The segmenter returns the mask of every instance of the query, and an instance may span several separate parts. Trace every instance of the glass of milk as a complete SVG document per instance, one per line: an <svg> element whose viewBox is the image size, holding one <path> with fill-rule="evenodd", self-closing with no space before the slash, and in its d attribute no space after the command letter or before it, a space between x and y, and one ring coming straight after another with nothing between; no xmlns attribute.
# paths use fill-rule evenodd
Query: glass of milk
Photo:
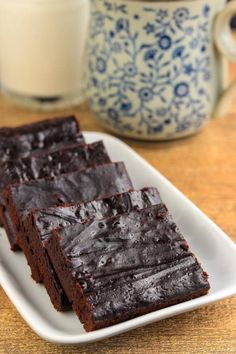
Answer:
<svg viewBox="0 0 236 354"><path fill-rule="evenodd" d="M20 104L35 108L46 109L65 108L80 103L83 99L83 69L90 14L90 0L0 0L0 79L2 92Z"/></svg>

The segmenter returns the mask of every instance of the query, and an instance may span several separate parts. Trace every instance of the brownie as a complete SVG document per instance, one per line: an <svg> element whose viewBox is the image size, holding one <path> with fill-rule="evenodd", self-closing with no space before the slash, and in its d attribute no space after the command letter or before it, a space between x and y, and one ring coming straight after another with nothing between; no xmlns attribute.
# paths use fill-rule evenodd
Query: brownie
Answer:
<svg viewBox="0 0 236 354"><path fill-rule="evenodd" d="M68 117L54 118L34 123L13 128L0 128L0 163L10 160L28 156L29 155L44 150L51 150L72 142L77 142L84 143L84 138L80 131L79 125L75 116L66 116Z"/></svg>
<svg viewBox="0 0 236 354"><path fill-rule="evenodd" d="M70 172L79 169L84 169L93 165L97 165L111 162L105 147L102 141L101 141L90 144L77 144L67 145L57 150L47 152L45 151L40 154L35 156L33 155L23 158L15 160L11 160L4 162L1 167L0 194L6 185L26 181L48 177L54 177L64 173Z"/></svg>
<svg viewBox="0 0 236 354"><path fill-rule="evenodd" d="M32 209L40 209L58 205L62 205L66 203L72 203L93 200L117 193L121 193L133 188L132 184L129 177L123 162L118 162L101 165L84 170L62 175L54 178L40 179L8 186L4 192L5 211L8 215L8 219L14 230L16 236L17 242L24 252L28 262L31 267L32 276L38 283L42 280L38 269L35 254L31 252L29 242L24 232L23 221Z"/></svg>
<svg viewBox="0 0 236 354"><path fill-rule="evenodd" d="M1 166L0 193L0 206L4 204L4 201L1 195L5 187L9 184L48 177L54 177L64 173L85 169L94 165L98 165L111 162L104 145L102 141L86 145L77 144L71 145L67 145L63 148L52 152L45 152L35 156L28 156L28 157L16 160L11 160L4 162ZM9 239L13 250L15 247L15 240Z"/></svg>
<svg viewBox="0 0 236 354"><path fill-rule="evenodd" d="M140 209L161 203L159 192L156 188L146 188L138 191L132 191L114 195L100 200L66 206L54 207L42 210L32 211L27 217L24 222L24 230L29 240L32 251L35 251L39 269L41 275L45 286L52 302L56 309L61 309L62 300L66 298L64 291L56 275L43 245L52 231L53 229L66 227L74 224L83 222L94 219L102 219L106 217L124 213L134 209Z"/></svg>
<svg viewBox="0 0 236 354"><path fill-rule="evenodd" d="M95 220L82 224L77 224L61 230L54 230L53 235L49 237L45 244L51 260L63 287L74 309L87 331L98 329L111 325L169 306L207 294L210 287L205 273L196 258L190 250L187 243L164 205L160 204L139 211L135 210L128 213L101 220Z"/></svg>

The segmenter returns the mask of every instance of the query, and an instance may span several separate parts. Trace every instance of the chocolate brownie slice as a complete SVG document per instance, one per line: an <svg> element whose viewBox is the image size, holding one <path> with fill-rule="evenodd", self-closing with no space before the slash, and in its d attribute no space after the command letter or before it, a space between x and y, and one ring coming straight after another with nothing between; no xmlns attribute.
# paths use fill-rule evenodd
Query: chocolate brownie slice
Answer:
<svg viewBox="0 0 236 354"><path fill-rule="evenodd" d="M87 331L98 329L124 321L143 314L185 301L207 294L210 287L205 273L196 258L190 250L185 240L163 204L144 209L140 211L134 210L129 213L102 220L97 220L83 224L77 224L62 230L54 230L52 236L46 241L46 247L61 283L76 312Z"/></svg>
<svg viewBox="0 0 236 354"><path fill-rule="evenodd" d="M110 195L124 192L133 188L133 187L123 162L106 164L94 167L84 170L62 175L52 179L40 179L13 185L9 185L4 192L4 204L11 224L16 235L17 241L24 252L28 262L31 267L32 277L38 282L42 281L37 265L37 260L34 253L31 252L29 242L22 226L24 220L32 209L40 209L63 204L94 200L100 198Z"/></svg>
<svg viewBox="0 0 236 354"><path fill-rule="evenodd" d="M45 152L42 154L36 156L32 156L16 160L11 160L4 162L1 166L0 193L0 207L4 205L4 198L2 197L2 193L5 187L9 184L48 177L54 177L64 173L72 172L72 171L85 169L94 165L98 165L111 162L104 145L102 141L91 144L85 145L78 144L64 147L64 148L51 152ZM7 233L12 250L16 250L19 249L16 238L14 237L14 233L9 230L9 226L7 220L8 218L3 207L0 218L0 219L7 230Z"/></svg>
<svg viewBox="0 0 236 354"><path fill-rule="evenodd" d="M134 209L141 209L161 203L160 195L156 188L146 188L138 191L131 191L94 201L74 205L48 208L48 209L32 211L27 217L24 222L24 229L31 246L31 250L35 251L39 269L45 286L52 302L55 308L59 309L65 294L51 264L46 251L44 247L44 243L54 228L64 228L71 225L94 219L101 219L111 216L128 212Z"/></svg>
<svg viewBox="0 0 236 354"><path fill-rule="evenodd" d="M77 142L84 143L84 138L80 131L79 125L75 116L66 116L68 117L54 118L14 128L0 128L0 161L1 163L8 160L17 159L44 150L51 150L68 143Z"/></svg>

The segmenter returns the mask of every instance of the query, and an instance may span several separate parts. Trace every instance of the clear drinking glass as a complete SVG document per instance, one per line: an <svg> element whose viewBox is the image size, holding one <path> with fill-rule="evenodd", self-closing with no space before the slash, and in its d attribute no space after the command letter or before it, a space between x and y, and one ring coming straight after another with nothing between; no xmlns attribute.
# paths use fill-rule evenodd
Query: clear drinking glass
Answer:
<svg viewBox="0 0 236 354"><path fill-rule="evenodd" d="M90 9L89 0L0 0L0 77L2 92L19 104L34 108L47 109L63 108L80 103L84 99L83 86L83 66L89 21Z"/></svg>

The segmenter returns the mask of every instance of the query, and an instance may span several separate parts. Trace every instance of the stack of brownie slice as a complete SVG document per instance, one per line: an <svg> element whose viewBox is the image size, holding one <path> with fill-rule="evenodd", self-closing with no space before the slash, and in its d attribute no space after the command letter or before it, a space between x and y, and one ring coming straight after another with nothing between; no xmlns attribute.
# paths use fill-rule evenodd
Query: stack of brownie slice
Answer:
<svg viewBox="0 0 236 354"><path fill-rule="evenodd" d="M5 229L13 252L22 249L31 269L32 277L36 282L44 284L53 305L59 312L73 308L87 331L98 329L162 308L207 294L210 287L205 273L196 259L163 202L157 189L150 187L135 191L123 162L112 163L102 141L86 144L75 117L56 118L17 128L6 128L0 129L1 176L0 181L0 220Z"/></svg>

